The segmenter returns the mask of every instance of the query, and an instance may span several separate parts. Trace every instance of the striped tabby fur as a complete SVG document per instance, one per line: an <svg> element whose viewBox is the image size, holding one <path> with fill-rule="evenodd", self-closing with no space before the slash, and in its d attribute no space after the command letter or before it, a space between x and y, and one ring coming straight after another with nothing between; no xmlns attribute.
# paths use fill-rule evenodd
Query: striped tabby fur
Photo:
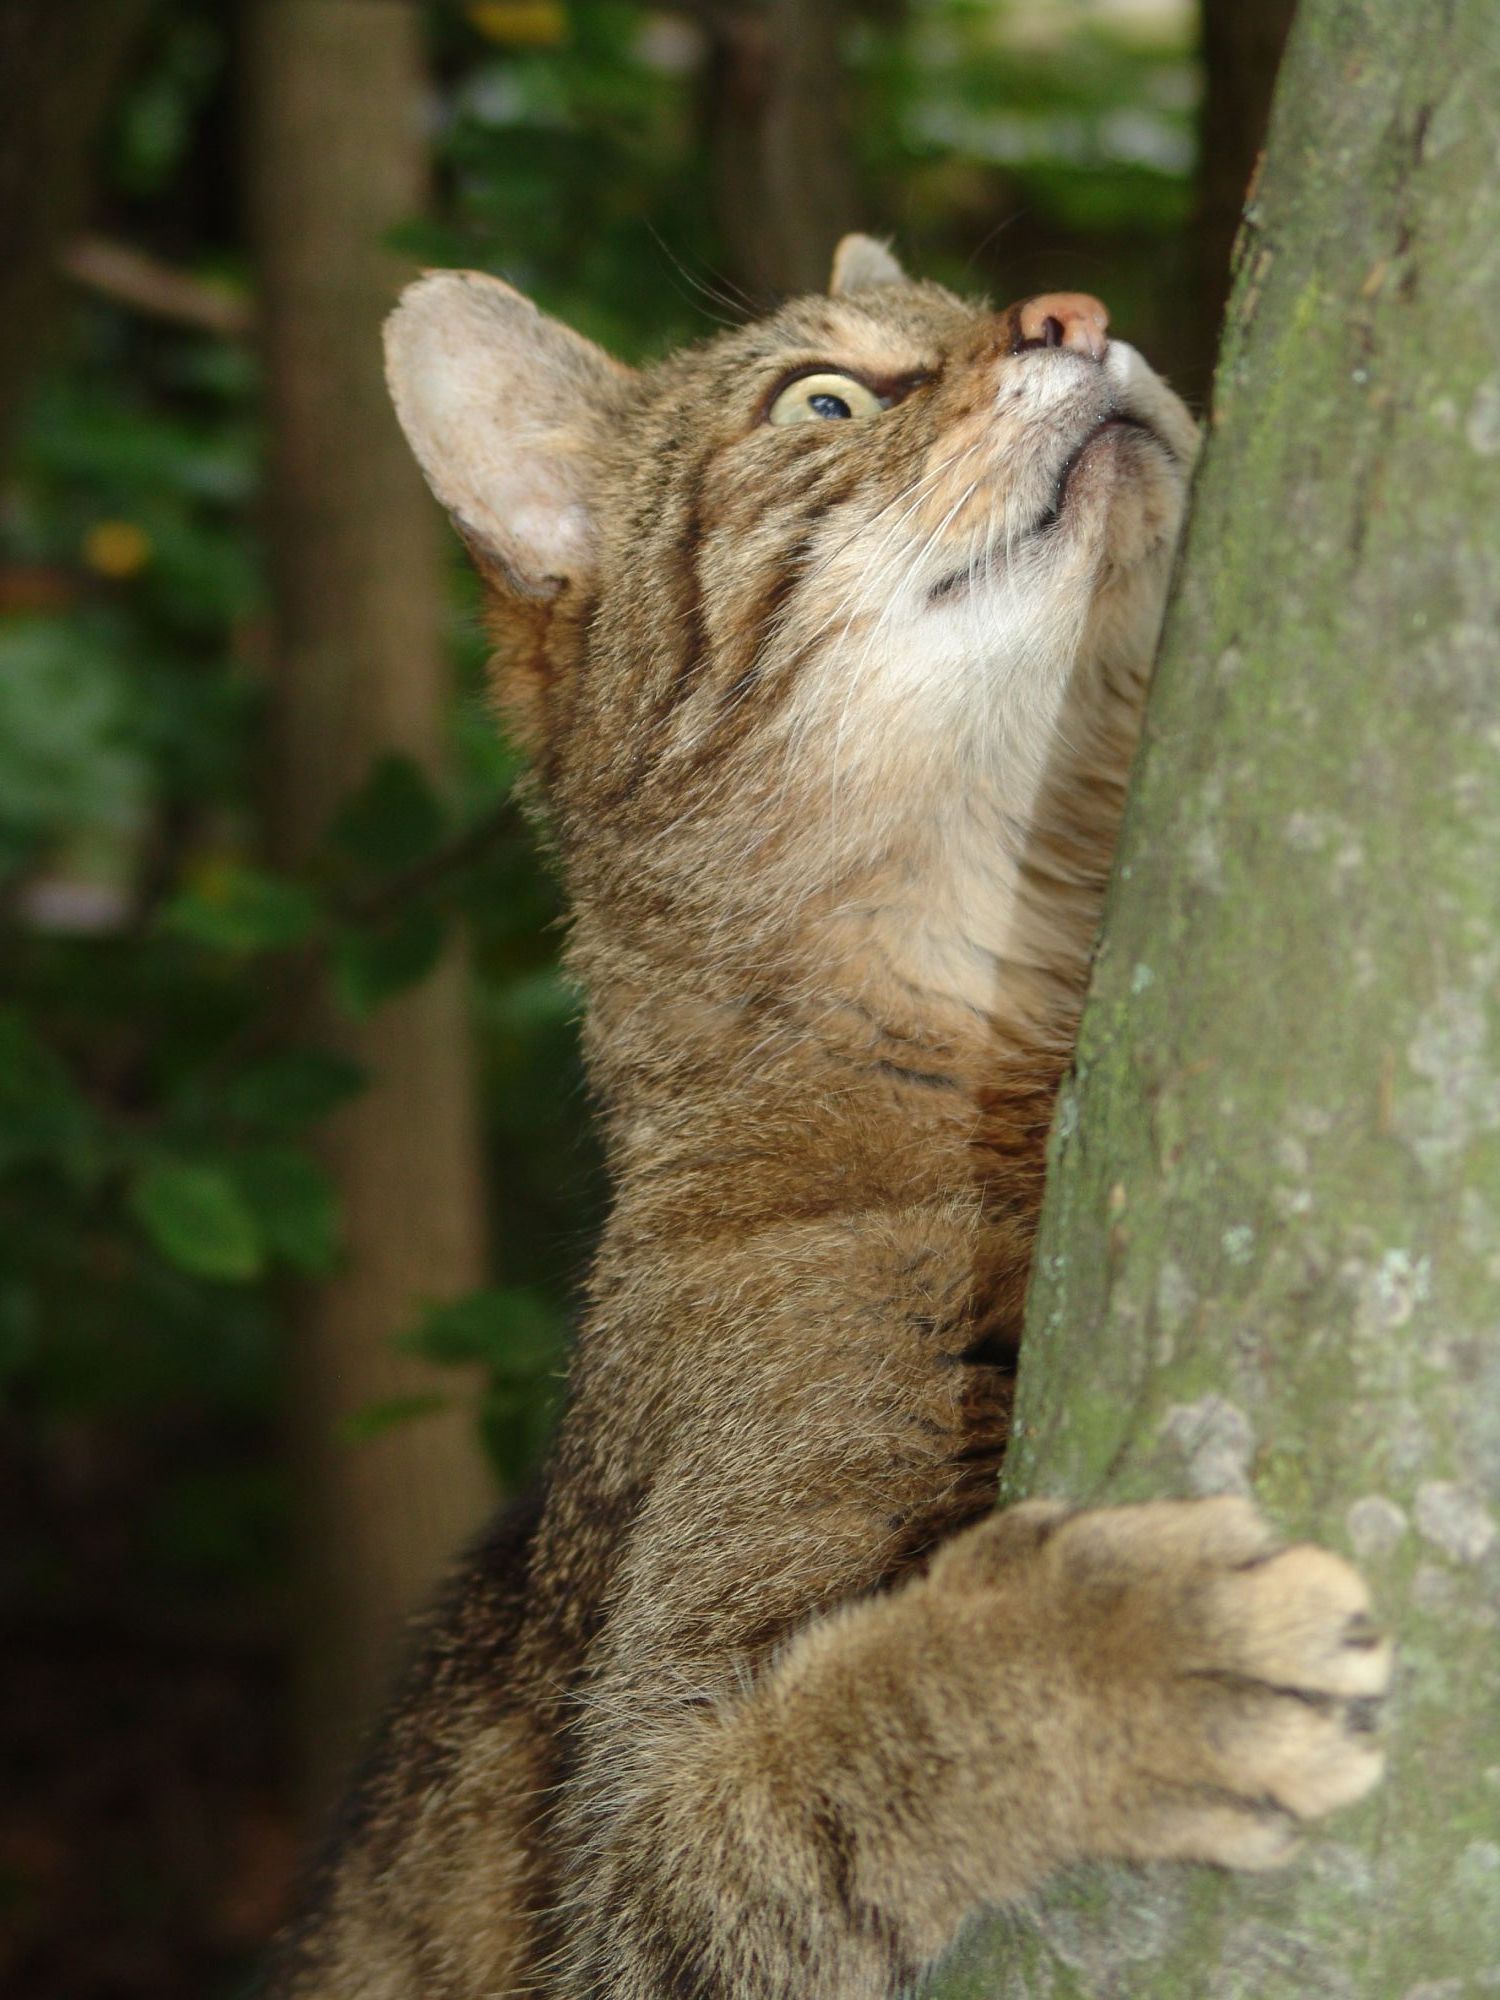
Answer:
<svg viewBox="0 0 1500 2000"><path fill-rule="evenodd" d="M1043 1504L992 1515L1054 1088L1069 1053L1196 437L1185 409L1084 298L1034 299L1000 313L906 279L878 244L846 242L831 291L633 374L487 277L437 273L411 289L389 328L392 390L415 450L488 581L502 700L534 754L537 791L574 906L569 959L589 998L587 1052L615 1185L546 1492L466 1561L437 1613L273 1980L297 2000L888 2000L933 1963L967 1915L1086 1855L1200 1857L1257 1868L1284 1857L1302 1820L1365 1791L1380 1762L1358 1725L1388 1673L1356 1576L1331 1555L1277 1546L1246 1503L1215 1500L1076 1514ZM765 420L806 370L853 377L851 419Z"/></svg>

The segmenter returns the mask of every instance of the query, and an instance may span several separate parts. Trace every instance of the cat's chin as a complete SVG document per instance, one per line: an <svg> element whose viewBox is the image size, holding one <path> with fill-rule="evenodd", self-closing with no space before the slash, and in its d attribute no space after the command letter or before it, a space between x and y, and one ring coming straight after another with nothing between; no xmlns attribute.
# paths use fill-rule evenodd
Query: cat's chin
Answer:
<svg viewBox="0 0 1500 2000"><path fill-rule="evenodd" d="M1159 453L1166 449L1143 419L1122 410L1116 410L1091 426L1067 456L1057 474L1053 498L1021 538L1026 542L1059 532L1078 511L1077 496L1095 494L1101 482L1100 461L1112 469L1108 477L1111 493L1120 478L1129 476L1130 465L1124 454L1135 438L1150 439Z"/></svg>
<svg viewBox="0 0 1500 2000"><path fill-rule="evenodd" d="M1071 546L1071 564L1087 558L1089 590L1098 599L1128 588L1132 595L1162 593L1184 514L1187 474L1179 454L1148 422L1127 415L1112 418L1094 428L1075 450L1059 483L1061 496L1054 513L1033 540Z"/></svg>
<svg viewBox="0 0 1500 2000"><path fill-rule="evenodd" d="M1058 472L1051 499L1026 527L988 545L981 554L944 571L926 588L926 605L932 609L978 599L989 588L1013 588L1019 578L1042 588L1052 579L1067 592L1096 592L1116 584L1123 573L1153 562L1165 570L1181 524L1185 478L1172 448L1143 420L1116 412L1091 427L1068 454Z"/></svg>
<svg viewBox="0 0 1500 2000"><path fill-rule="evenodd" d="M991 590L1063 596L1066 617L1084 616L1086 599L1125 570L1157 557L1167 562L1180 524L1193 439L1189 422L1161 424L1152 395L1137 396L1143 367L1122 383L1088 378L1067 422L1057 424L1052 458L1039 484L1008 497L1002 529L990 525L981 546L968 548L961 562L951 559L925 587L927 609L978 603Z"/></svg>
<svg viewBox="0 0 1500 2000"><path fill-rule="evenodd" d="M1162 572L1162 587L1181 528L1186 498L1186 475L1176 459L1153 432L1138 429L1121 437L1112 448L1115 460L1106 491L1101 494L1104 566L1098 583L1101 590L1128 574L1149 566Z"/></svg>

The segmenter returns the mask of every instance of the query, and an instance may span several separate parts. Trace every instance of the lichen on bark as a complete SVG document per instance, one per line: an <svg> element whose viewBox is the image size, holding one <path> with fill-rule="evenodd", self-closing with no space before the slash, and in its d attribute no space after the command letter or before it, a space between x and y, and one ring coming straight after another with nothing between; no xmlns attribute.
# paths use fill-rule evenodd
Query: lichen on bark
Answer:
<svg viewBox="0 0 1500 2000"><path fill-rule="evenodd" d="M1171 1492L1250 1490L1290 1536L1314 1536L1360 1561L1400 1647L1386 1786L1329 1824L1282 1876L1232 1879L1203 1870L1082 1870L1036 1904L978 1927L931 1990L954 2000L1471 2000L1500 1993L1500 120L1500 21L1490 0L1303 0L1278 91L1264 170L1246 215L1210 434L1153 693L1073 1077L1059 1102L1007 1491L1110 1501Z"/></svg>

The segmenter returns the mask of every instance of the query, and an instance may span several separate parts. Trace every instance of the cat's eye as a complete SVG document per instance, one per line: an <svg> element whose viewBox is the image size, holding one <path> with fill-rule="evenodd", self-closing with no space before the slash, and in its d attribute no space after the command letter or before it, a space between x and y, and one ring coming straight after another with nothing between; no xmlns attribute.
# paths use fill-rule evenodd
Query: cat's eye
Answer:
<svg viewBox="0 0 1500 2000"><path fill-rule="evenodd" d="M771 403L765 420L772 425L784 426L806 422L863 418L879 415L888 403L856 377L834 371L823 371L800 375L780 391Z"/></svg>

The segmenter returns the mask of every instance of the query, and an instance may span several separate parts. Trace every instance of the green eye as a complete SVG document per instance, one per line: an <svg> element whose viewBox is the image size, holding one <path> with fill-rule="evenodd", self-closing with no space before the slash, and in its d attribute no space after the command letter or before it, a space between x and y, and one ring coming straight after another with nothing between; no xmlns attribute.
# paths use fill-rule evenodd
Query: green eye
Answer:
<svg viewBox="0 0 1500 2000"><path fill-rule="evenodd" d="M782 426L806 422L864 418L879 415L887 404L865 384L854 377L833 370L802 375L789 384L776 396L766 417L769 424Z"/></svg>

